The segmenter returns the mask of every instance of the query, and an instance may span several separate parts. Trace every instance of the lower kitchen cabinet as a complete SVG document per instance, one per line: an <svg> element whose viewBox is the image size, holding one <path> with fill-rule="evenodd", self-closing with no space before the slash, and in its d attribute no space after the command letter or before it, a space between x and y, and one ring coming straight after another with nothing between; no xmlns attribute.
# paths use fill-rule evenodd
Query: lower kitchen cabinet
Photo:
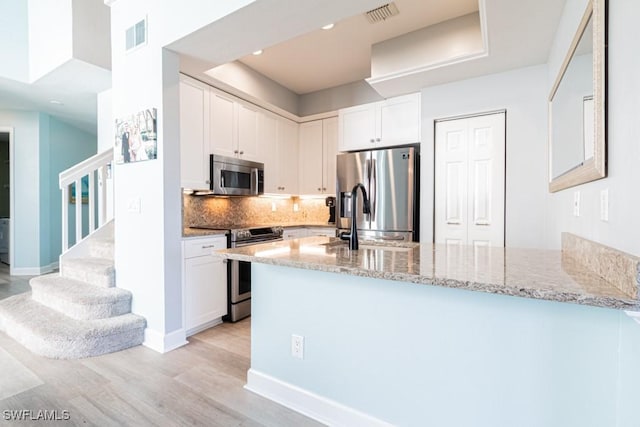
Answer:
<svg viewBox="0 0 640 427"><path fill-rule="evenodd" d="M226 260L213 256L212 251L226 248L227 241L225 236L187 239L183 241L183 297L184 323L187 337L217 324L221 322L221 317L227 314L227 267Z"/></svg>
<svg viewBox="0 0 640 427"><path fill-rule="evenodd" d="M336 228L334 227L313 227L307 229L307 235L310 236L335 237L336 237Z"/></svg>
<svg viewBox="0 0 640 427"><path fill-rule="evenodd" d="M283 239L286 240L290 240L305 237L307 236L307 229L305 228L285 228L283 232Z"/></svg>

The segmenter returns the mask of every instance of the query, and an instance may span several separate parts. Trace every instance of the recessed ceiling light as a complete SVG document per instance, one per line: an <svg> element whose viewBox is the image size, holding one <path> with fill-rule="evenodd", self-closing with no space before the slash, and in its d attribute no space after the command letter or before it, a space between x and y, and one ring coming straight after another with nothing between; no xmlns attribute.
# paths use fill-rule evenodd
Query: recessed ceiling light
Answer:
<svg viewBox="0 0 640 427"><path fill-rule="evenodd" d="M56 100L51 100L49 101L51 104L58 105L64 105L63 102Z"/></svg>
<svg viewBox="0 0 640 427"><path fill-rule="evenodd" d="M256 50L258 51L254 51L253 54L254 55L261 55L263 52L263 50Z"/></svg>
<svg viewBox="0 0 640 427"><path fill-rule="evenodd" d="M331 23L326 25L320 28L324 29L322 30L329 30L333 28L335 24Z"/></svg>

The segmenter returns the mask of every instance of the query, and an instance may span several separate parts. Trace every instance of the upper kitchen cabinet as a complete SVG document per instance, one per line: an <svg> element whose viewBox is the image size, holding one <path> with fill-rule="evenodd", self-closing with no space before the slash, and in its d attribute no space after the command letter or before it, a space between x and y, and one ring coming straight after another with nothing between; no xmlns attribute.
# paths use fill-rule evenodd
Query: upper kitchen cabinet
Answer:
<svg viewBox="0 0 640 427"><path fill-rule="evenodd" d="M240 158L254 161L258 161L258 108L220 91L210 88L210 126L211 148L214 154Z"/></svg>
<svg viewBox="0 0 640 427"><path fill-rule="evenodd" d="M278 194L298 194L298 124L292 121L268 112L264 111L258 115L258 133L260 137L260 143L258 147L258 156L265 166L265 193Z"/></svg>
<svg viewBox="0 0 640 427"><path fill-rule="evenodd" d="M209 90L208 86L190 78L181 77L180 86L180 138L181 160L181 187L188 189L204 189L209 188Z"/></svg>
<svg viewBox="0 0 640 427"><path fill-rule="evenodd" d="M339 151L350 151L379 148L416 143L421 141L420 93L406 95L392 98L386 100L343 109L339 111L339 140L338 147Z"/></svg>
<svg viewBox="0 0 640 427"><path fill-rule="evenodd" d="M335 194L336 161L338 134L338 119L334 117L327 119L301 123L299 132L300 168L300 194L308 195L321 194Z"/></svg>
<svg viewBox="0 0 640 427"><path fill-rule="evenodd" d="M283 118L279 118L277 124L277 153L278 163L278 188L276 192L286 194L298 194L299 186L299 167L298 124L290 120Z"/></svg>

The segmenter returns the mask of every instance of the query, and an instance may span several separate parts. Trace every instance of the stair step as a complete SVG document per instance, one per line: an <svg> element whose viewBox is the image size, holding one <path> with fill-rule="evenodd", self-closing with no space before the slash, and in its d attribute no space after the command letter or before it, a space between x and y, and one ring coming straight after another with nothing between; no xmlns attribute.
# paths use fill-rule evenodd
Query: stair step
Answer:
<svg viewBox="0 0 640 427"><path fill-rule="evenodd" d="M122 315L130 312L132 295L129 291L116 287L106 288L88 285L87 283L70 278L60 276L57 272L46 275L34 277L29 282L32 289L32 298L37 302L75 319L83 320L92 319L100 319Z"/></svg>
<svg viewBox="0 0 640 427"><path fill-rule="evenodd" d="M115 246L113 238L89 238L89 252L92 257L102 258L109 259L114 259L114 254Z"/></svg>
<svg viewBox="0 0 640 427"><path fill-rule="evenodd" d="M76 320L62 314L33 300L29 291L0 301L0 329L34 353L50 358L65 359L72 359L96 356L121 350L141 344L144 339L145 319L139 315L129 314L104 319L90 320Z"/></svg>
<svg viewBox="0 0 640 427"><path fill-rule="evenodd" d="M66 277L82 281L94 286L103 287L115 287L115 271L113 259L90 257L92 258L74 258L64 259L60 268L60 275Z"/></svg>

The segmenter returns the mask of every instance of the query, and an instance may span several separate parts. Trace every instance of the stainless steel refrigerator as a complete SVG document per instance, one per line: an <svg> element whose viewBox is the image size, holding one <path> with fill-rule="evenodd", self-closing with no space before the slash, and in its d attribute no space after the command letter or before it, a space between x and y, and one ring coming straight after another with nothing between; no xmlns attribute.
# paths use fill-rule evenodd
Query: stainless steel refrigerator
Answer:
<svg viewBox="0 0 640 427"><path fill-rule="evenodd" d="M419 150L415 147L396 148L340 154L337 157L337 185L336 227L341 231L349 231L351 218L355 216L359 236L366 239L393 240L408 240L419 241ZM351 213L351 191L357 183L363 183L370 201L371 214L363 214L362 192L357 193L357 210Z"/></svg>

